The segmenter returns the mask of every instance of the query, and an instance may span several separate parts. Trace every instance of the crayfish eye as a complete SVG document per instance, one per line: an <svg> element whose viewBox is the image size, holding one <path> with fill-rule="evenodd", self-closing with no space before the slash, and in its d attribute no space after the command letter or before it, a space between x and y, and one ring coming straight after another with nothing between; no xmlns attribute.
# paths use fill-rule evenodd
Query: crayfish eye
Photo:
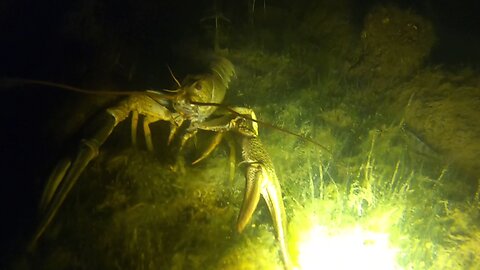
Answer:
<svg viewBox="0 0 480 270"><path fill-rule="evenodd" d="M195 87L195 89L199 91L202 90L202 84L200 83L196 83L194 87Z"/></svg>

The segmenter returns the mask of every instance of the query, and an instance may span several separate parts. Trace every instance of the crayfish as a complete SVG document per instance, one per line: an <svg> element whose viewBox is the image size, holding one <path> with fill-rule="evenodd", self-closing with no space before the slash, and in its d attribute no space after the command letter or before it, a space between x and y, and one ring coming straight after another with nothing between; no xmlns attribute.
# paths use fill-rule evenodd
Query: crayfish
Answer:
<svg viewBox="0 0 480 270"><path fill-rule="evenodd" d="M168 143L181 133L180 149L201 130L216 132L215 137L200 157L192 163L197 163L209 156L222 140L236 138L241 146L242 158L241 164L246 167L245 188L242 205L238 216L236 228L239 233L243 231L253 215L261 197L265 200L271 216L285 267L291 268L286 241L286 216L279 182L272 161L259 138L257 118L253 110L243 107L229 107L222 105L227 89L235 74L234 67L230 61L221 57L214 57L207 73L187 76L181 83L173 76L178 85L177 89L165 91L149 90L131 93L116 105L106 109L97 119L102 124L93 133L82 140L78 151L73 157L60 160L52 172L46 185L40 202L41 216L39 225L33 237L31 247L35 246L49 226L82 173L91 161L98 155L99 149L119 123L130 117L131 121L131 138L134 145L137 140L137 129L139 125L139 115L143 116L143 132L147 149L153 151L150 124L160 121L168 121L170 128ZM60 86L53 83L37 81L27 81L25 82L55 86ZM76 91L81 89L66 87Z"/></svg>

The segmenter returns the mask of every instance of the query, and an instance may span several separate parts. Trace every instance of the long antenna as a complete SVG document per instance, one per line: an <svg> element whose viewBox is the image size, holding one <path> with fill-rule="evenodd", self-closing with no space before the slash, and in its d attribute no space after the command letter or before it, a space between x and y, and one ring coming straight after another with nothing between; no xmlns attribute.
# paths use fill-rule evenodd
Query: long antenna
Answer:
<svg viewBox="0 0 480 270"><path fill-rule="evenodd" d="M29 84L46 86L63 89L68 91L92 95L130 95L142 93L138 91L96 91L88 90L64 84L38 80L27 79L17 78L9 78L5 79L1 79L0 81L17 84L21 85L24 84Z"/></svg>
<svg viewBox="0 0 480 270"><path fill-rule="evenodd" d="M170 74L179 88L183 87L181 85L181 84L174 74L169 65L167 65L167 67L169 71ZM172 91L171 89L170 91Z"/></svg>

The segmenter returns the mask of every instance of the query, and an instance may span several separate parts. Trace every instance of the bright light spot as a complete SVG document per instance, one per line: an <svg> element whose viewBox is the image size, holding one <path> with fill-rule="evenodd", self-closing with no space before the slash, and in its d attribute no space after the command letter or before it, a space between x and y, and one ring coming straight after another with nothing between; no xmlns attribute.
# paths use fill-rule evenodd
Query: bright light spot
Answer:
<svg viewBox="0 0 480 270"><path fill-rule="evenodd" d="M304 237L299 247L299 255L298 262L301 270L307 270L313 269L332 270L400 270L402 269L396 262L395 258L398 250L389 246L389 235L385 233L381 233L371 232L363 230L359 227L335 232L329 232L326 227L316 226L311 229Z"/></svg>

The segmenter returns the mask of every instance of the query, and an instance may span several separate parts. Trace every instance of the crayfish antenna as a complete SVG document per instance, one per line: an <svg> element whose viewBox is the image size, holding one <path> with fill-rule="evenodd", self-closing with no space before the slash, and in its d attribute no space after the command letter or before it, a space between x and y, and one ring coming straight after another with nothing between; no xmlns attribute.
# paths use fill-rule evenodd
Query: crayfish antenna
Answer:
<svg viewBox="0 0 480 270"><path fill-rule="evenodd" d="M173 72L170 67L170 66L167 65L167 67L169 71L170 74L176 83L179 88L183 87L182 86L178 79L176 78Z"/></svg>

